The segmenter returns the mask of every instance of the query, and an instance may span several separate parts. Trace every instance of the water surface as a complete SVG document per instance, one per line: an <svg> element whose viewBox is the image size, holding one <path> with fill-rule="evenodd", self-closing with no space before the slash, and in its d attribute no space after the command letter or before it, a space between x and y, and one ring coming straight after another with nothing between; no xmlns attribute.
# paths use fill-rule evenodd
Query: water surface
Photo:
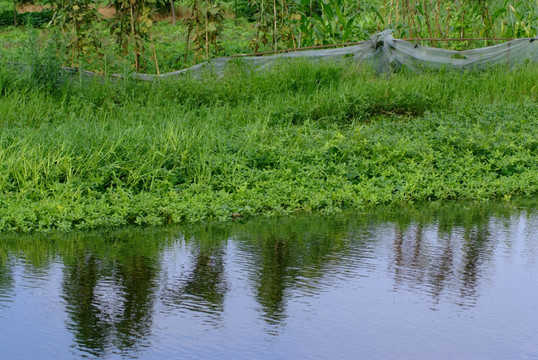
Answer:
<svg viewBox="0 0 538 360"><path fill-rule="evenodd" d="M495 204L469 205L461 204L380 210L370 214L351 213L328 217L315 216L217 225L204 225L163 229L132 229L86 234L4 237L0 242L0 348L5 359L139 358L148 359L538 359L538 209L534 201L519 205Z"/></svg>

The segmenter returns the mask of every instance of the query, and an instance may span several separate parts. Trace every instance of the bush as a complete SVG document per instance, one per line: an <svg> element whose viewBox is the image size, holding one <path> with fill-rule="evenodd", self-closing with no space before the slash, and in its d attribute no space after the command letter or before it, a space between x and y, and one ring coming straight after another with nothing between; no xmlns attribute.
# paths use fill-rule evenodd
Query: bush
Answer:
<svg viewBox="0 0 538 360"><path fill-rule="evenodd" d="M36 28L40 28L47 24L52 20L53 14L53 10L44 10L39 12L30 12L22 13L17 15L18 24L27 26L28 25ZM0 12L0 27L11 26L14 24L14 11L12 10Z"/></svg>

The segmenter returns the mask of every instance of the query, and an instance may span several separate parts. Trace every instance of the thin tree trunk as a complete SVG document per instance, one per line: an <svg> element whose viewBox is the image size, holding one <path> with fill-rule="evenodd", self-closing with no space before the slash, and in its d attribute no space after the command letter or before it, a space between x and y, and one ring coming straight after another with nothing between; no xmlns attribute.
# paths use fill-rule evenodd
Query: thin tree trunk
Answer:
<svg viewBox="0 0 538 360"><path fill-rule="evenodd" d="M194 1L191 14L191 19L190 17L191 22L188 23L188 31L186 41L185 52L184 59L184 63L187 63L188 58L189 46L190 38L193 27L192 25L192 18L194 15L196 11L197 1ZM176 60L176 64L178 63L181 57L180 55Z"/></svg>
<svg viewBox="0 0 538 360"><path fill-rule="evenodd" d="M481 0L482 10L482 15L486 29L486 37L489 37L491 32L492 37L495 37L495 33L493 27L492 21L489 12L487 4L487 2L483 0Z"/></svg>
<svg viewBox="0 0 538 360"><path fill-rule="evenodd" d="M462 40L464 37L464 28L462 25L460 28L460 34ZM465 11L463 11L462 14L461 23L464 24L465 22Z"/></svg>
<svg viewBox="0 0 538 360"><path fill-rule="evenodd" d="M446 32L445 37L448 38L450 37L450 7L447 7L446 10L447 10L446 25Z"/></svg>
<svg viewBox="0 0 538 360"><path fill-rule="evenodd" d="M218 44L217 39L218 41L218 32L216 32L212 34L212 40L214 48L215 55L216 54L217 54L219 50ZM211 21L215 21L214 17L212 15L211 17Z"/></svg>
<svg viewBox="0 0 538 360"><path fill-rule="evenodd" d="M424 11L426 19L426 23L428 31L428 33L430 38L433 38L433 35L431 26L429 18L429 13L427 4L429 3L425 0L423 2L424 7ZM436 46L436 42L434 40L433 45L434 46Z"/></svg>
<svg viewBox="0 0 538 360"><path fill-rule="evenodd" d="M276 39L277 31L277 15L276 0L273 0L273 43L273 51L276 51L277 49L277 43Z"/></svg>
<svg viewBox="0 0 538 360"><path fill-rule="evenodd" d="M185 53L184 58L184 63L187 63L188 58L189 46L190 38L192 30L192 25L189 25L188 30L186 41ZM176 64L179 61L180 57L179 56L176 60Z"/></svg>
<svg viewBox="0 0 538 360"><path fill-rule="evenodd" d="M209 20L210 19L206 18L205 29L205 46L206 60L209 59L209 46L208 29L208 24Z"/></svg>
<svg viewBox="0 0 538 360"><path fill-rule="evenodd" d="M13 0L14 8L14 26L17 26L18 25L17 14L17 1L15 0Z"/></svg>
<svg viewBox="0 0 538 360"><path fill-rule="evenodd" d="M133 5L130 6L131 24L131 35L133 38L133 44L135 60L135 68L138 73L140 69L140 67L139 59L140 55L138 49L138 47L135 36L135 32L134 15Z"/></svg>
<svg viewBox="0 0 538 360"><path fill-rule="evenodd" d="M437 38L440 36L441 32L439 19L440 15L440 0L437 0L436 5L436 15L435 19L436 25L435 37Z"/></svg>
<svg viewBox="0 0 538 360"><path fill-rule="evenodd" d="M157 58L156 53L155 46L152 37L151 30L149 30L149 37L153 53L154 60L156 68L157 74L160 75L160 72Z"/></svg>
<svg viewBox="0 0 538 360"><path fill-rule="evenodd" d="M172 24L175 25L176 23L176 18L174 2L175 1L171 0L171 4L172 20Z"/></svg>
<svg viewBox="0 0 538 360"><path fill-rule="evenodd" d="M297 47L295 36L293 28L290 23L290 31L293 44L293 48L296 49ZM282 0L283 4L284 7L286 12L286 16L289 17L289 8L285 0ZM282 24L284 24L284 14L283 12L283 17Z"/></svg>
<svg viewBox="0 0 538 360"><path fill-rule="evenodd" d="M255 53L258 53L259 47L259 37L260 31L258 27L257 32L256 38L257 40L255 44Z"/></svg>

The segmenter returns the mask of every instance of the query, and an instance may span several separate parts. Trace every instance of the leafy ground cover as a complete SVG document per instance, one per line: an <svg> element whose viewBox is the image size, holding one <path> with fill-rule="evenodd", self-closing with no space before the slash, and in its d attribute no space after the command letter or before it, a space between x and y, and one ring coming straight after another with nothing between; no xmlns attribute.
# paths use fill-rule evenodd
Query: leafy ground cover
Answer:
<svg viewBox="0 0 538 360"><path fill-rule="evenodd" d="M538 71L535 65L509 72L504 69L493 69L485 73L451 73L397 74L379 78L366 69L349 65L295 63L282 66L266 73L250 73L239 66L230 68L225 77L183 78L154 83L120 82L89 82L80 78L62 84L54 70L19 73L3 67L0 75L0 231L38 231L98 228L131 224L150 225L245 218L256 215L271 216L308 212L336 213L344 209L364 209L381 204L396 204L453 199L479 201L496 198L508 200L514 195L535 196L538 191Z"/></svg>

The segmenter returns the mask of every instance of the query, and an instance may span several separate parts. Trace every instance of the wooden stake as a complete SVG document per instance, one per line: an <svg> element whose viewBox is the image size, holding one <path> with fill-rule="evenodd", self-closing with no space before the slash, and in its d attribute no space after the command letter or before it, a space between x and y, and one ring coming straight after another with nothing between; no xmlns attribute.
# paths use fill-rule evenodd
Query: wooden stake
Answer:
<svg viewBox="0 0 538 360"><path fill-rule="evenodd" d="M152 37L151 30L149 30L149 35L150 43L152 48L154 60L156 68L157 74L160 75L160 72L157 58L156 53L155 46Z"/></svg>

